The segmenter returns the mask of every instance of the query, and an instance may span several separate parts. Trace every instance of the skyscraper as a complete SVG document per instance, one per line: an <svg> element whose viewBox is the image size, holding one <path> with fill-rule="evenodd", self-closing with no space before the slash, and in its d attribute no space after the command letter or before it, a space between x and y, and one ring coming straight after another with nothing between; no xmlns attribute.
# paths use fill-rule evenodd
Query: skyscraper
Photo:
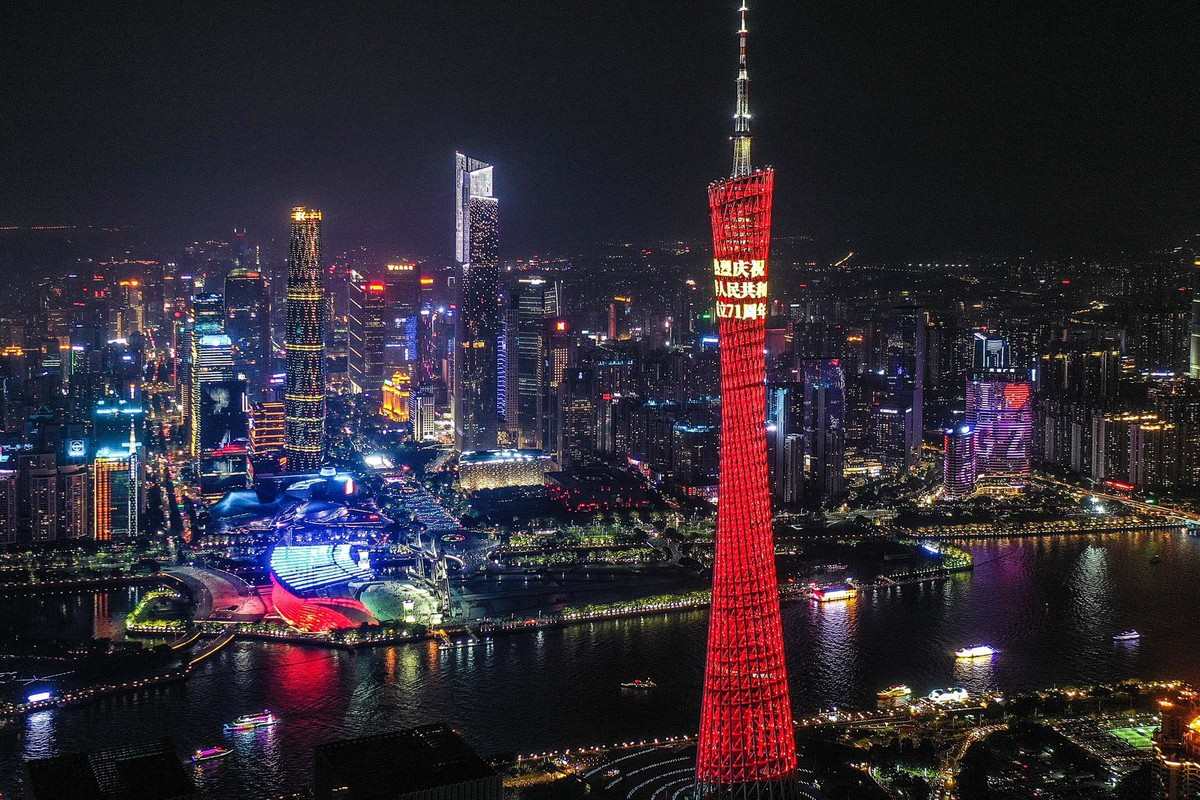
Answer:
<svg viewBox="0 0 1200 800"><path fill-rule="evenodd" d="M366 392L376 393L380 391L384 380L386 285L382 280L371 279L352 269L349 276L348 299L348 368L351 392L358 394Z"/></svg>
<svg viewBox="0 0 1200 800"><path fill-rule="evenodd" d="M968 496L975 490L976 474L975 441L974 431L969 425L963 424L956 427L945 429L943 444L943 497L949 500L959 500Z"/></svg>
<svg viewBox="0 0 1200 800"><path fill-rule="evenodd" d="M221 332L219 327L211 323L205 323L197 326L192 336L189 414L189 454L198 459L207 440L203 429L205 422L204 407L209 385L232 381L234 366L233 346L230 337Z"/></svg>
<svg viewBox="0 0 1200 800"><path fill-rule="evenodd" d="M261 389L266 377L271 371L271 338L270 307L266 280L261 270L237 268L231 271L225 280L224 299L224 321L225 333L230 337L234 350L234 364L237 371L245 374L250 388L256 392Z"/></svg>
<svg viewBox="0 0 1200 800"><path fill-rule="evenodd" d="M766 798L786 796L797 763L777 588L763 416L765 371L764 349L770 231L774 170L751 170L748 94L746 2L740 8L739 63L731 177L711 184L708 193L713 236L716 315L719 325L722 416L718 512L712 599L696 771L697 797Z"/></svg>
<svg viewBox="0 0 1200 800"><path fill-rule="evenodd" d="M1010 481L1023 482L1030 474L1034 423L1031 388L1029 382L1018 380L1007 372L986 372L975 375L966 385L966 405L965 422L974 431L976 471L979 477L1000 477Z"/></svg>
<svg viewBox="0 0 1200 800"><path fill-rule="evenodd" d="M839 358L804 359L802 366L804 381L804 428L805 450L804 464L805 478L805 504L812 508L827 508L840 500L843 490L843 477L845 454L845 380Z"/></svg>
<svg viewBox="0 0 1200 800"><path fill-rule="evenodd" d="M324 423L325 411L320 244L322 211L297 206L291 213L291 234L288 265L285 344L286 356L285 427L287 466L288 472L301 473L319 470L324 457Z"/></svg>
<svg viewBox="0 0 1200 800"><path fill-rule="evenodd" d="M456 258L461 270L454 356L454 392L453 413L455 448L461 451L496 448L497 436L497 339L500 332L498 293L498 201L493 192L493 166L456 152L455 163Z"/></svg>

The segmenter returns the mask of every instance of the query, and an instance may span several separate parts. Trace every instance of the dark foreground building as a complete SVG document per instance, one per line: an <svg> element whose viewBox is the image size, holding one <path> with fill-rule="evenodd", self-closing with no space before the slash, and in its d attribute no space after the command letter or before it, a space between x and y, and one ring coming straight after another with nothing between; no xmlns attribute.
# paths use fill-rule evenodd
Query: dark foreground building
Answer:
<svg viewBox="0 0 1200 800"><path fill-rule="evenodd" d="M434 724L396 732L386 733L355 739L334 741L317 747L314 752L314 792L316 800L500 800L502 796L501 777L469 747L458 734L443 724Z"/></svg>
<svg viewBox="0 0 1200 800"><path fill-rule="evenodd" d="M184 800L195 797L193 783L168 738L146 743L122 745L86 753L68 754L27 762L30 796L34 800Z"/></svg>

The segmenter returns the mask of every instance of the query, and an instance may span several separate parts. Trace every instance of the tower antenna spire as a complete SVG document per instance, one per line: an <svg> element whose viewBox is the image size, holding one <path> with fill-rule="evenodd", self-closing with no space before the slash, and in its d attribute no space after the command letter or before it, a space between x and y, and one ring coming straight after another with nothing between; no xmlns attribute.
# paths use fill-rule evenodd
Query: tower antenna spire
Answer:
<svg viewBox="0 0 1200 800"><path fill-rule="evenodd" d="M737 97L732 140L733 144L733 166L732 177L741 177L749 174L751 170L750 156L751 148L749 101L749 82L747 52L748 30L747 26L748 0L742 0L739 10L739 28L738 33L739 51L738 72L736 82Z"/></svg>

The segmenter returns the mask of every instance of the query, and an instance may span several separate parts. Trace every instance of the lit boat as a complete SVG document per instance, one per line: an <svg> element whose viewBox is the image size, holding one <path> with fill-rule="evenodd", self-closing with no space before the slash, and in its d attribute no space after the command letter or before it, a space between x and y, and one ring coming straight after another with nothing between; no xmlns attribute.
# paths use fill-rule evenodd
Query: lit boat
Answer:
<svg viewBox="0 0 1200 800"><path fill-rule="evenodd" d="M227 732L245 731L276 724L278 721L271 712L266 710L260 713L245 715L238 717L234 722L225 724L223 729Z"/></svg>
<svg viewBox="0 0 1200 800"><path fill-rule="evenodd" d="M858 589L851 585L847 584L837 584L825 587L817 587L812 590L812 599L819 603L833 602L852 599L857 597L858 593Z"/></svg>
<svg viewBox="0 0 1200 800"><path fill-rule="evenodd" d="M998 651L987 645L977 645L960 649L955 652L955 656L960 659L968 659L987 658L995 655Z"/></svg>
<svg viewBox="0 0 1200 800"><path fill-rule="evenodd" d="M1112 637L1114 641L1135 641L1140 639L1141 635L1137 630L1131 629L1117 634Z"/></svg>
<svg viewBox="0 0 1200 800"><path fill-rule="evenodd" d="M966 702L969 698L969 694L966 689L960 688L950 688L942 690L935 689L929 693L929 700L935 704L942 705Z"/></svg>
<svg viewBox="0 0 1200 800"><path fill-rule="evenodd" d="M219 745L210 747L197 749L190 758L194 762L199 762L222 758L230 754L233 750Z"/></svg>
<svg viewBox="0 0 1200 800"><path fill-rule="evenodd" d="M882 700L894 700L910 696L912 693L910 688L906 685L897 685L886 689L877 693L877 697Z"/></svg>
<svg viewBox="0 0 1200 800"><path fill-rule="evenodd" d="M632 681L622 683L620 688L633 689L642 689L647 690L656 688L656 684L652 679L647 678L645 679L636 679Z"/></svg>

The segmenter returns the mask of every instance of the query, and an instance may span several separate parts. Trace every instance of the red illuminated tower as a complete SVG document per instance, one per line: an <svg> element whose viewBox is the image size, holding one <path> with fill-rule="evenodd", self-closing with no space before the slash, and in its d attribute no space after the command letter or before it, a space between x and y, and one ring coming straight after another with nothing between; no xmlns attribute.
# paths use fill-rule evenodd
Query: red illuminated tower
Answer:
<svg viewBox="0 0 1200 800"><path fill-rule="evenodd" d="M750 167L746 3L740 7L739 64L733 143L734 165L732 176L708 187L714 247L714 274L720 342L722 415L720 481L713 589L697 767L697 795L701 798L789 798L796 758L776 577L766 451L764 338L767 307L767 272L774 172L770 169L754 170Z"/></svg>

